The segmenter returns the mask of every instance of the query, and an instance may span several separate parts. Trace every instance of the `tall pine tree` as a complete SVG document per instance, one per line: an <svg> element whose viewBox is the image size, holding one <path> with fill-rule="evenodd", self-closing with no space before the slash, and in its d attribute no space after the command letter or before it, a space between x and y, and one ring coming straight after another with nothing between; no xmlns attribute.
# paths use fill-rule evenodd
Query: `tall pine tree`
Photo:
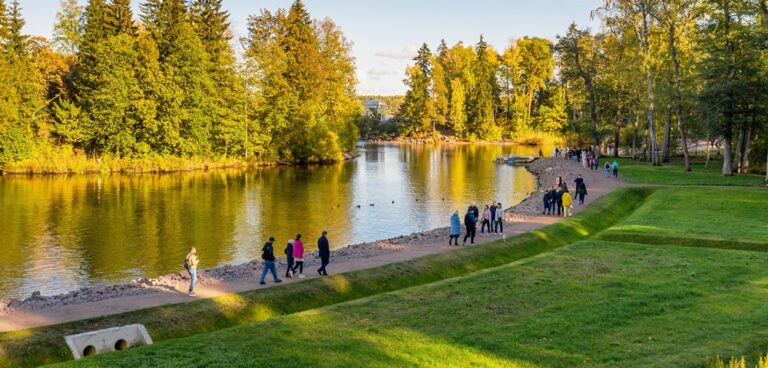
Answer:
<svg viewBox="0 0 768 368"><path fill-rule="evenodd" d="M7 51L20 58L26 57L27 49L28 36L24 35L22 32L25 22L21 14L21 7L18 0L13 0L9 9L8 8L7 23Z"/></svg>
<svg viewBox="0 0 768 368"><path fill-rule="evenodd" d="M135 29L130 0L113 0L107 6L104 19L107 32L112 35L126 34L131 35L135 35Z"/></svg>

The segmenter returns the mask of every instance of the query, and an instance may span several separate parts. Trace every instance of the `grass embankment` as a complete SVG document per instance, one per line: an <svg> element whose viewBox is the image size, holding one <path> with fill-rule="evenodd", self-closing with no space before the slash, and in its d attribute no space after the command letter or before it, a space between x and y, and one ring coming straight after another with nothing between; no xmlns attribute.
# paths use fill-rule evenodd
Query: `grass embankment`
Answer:
<svg viewBox="0 0 768 368"><path fill-rule="evenodd" d="M768 229L768 195L764 190L737 188L728 189L710 188L669 188L653 192L633 214L608 230L600 234L599 238L608 240L655 244L670 244L686 246L768 251L767 241Z"/></svg>
<svg viewBox="0 0 768 368"><path fill-rule="evenodd" d="M761 192L715 188L705 189L658 189L639 210L600 236L619 234L628 226L650 226L643 231L675 235L656 239L666 243L638 244L585 240L539 256L447 280L184 339L173 340L126 352L108 354L64 365L68 367L287 366L397 366L614 367L703 367L718 355L728 357L746 353L753 360L768 349L768 308L764 304L768 282L768 253L677 246L675 239L717 233L716 228L702 234L702 230L712 225L710 215L718 214L722 237L735 241L759 243L761 229L746 229L743 219L768 200L759 197ZM486 258L493 259L505 252L479 247ZM682 197L689 200L687 206L667 206L668 201ZM574 230L586 225L564 222ZM606 209L604 201L589 211ZM604 212L602 218L611 218L615 213ZM619 198L635 199L619 192ZM688 216L692 211L702 216Z"/></svg>
<svg viewBox="0 0 768 368"><path fill-rule="evenodd" d="M170 305L95 319L21 331L0 334L0 367L22 367L69 360L71 355L63 340L63 336L85 331L133 323L144 323L155 341L160 341L220 330L225 328L269 319L280 316L382 293L446 279L505 264L536 255L588 238L607 228L631 213L653 189L634 188L621 190L606 196L578 215L540 230L513 237L506 240L398 263L279 287L223 296L179 305Z"/></svg>
<svg viewBox="0 0 768 368"><path fill-rule="evenodd" d="M722 176L722 161L710 161L709 166L705 169L703 161L692 161L692 172L685 172L684 165L681 160L673 160L672 163L654 167L649 163L623 158L617 160L620 165L620 171L622 178L629 182L665 185L695 185L718 186L764 186L764 176L751 174L740 174L728 177ZM611 157L602 157L601 166L606 162L612 163L615 159Z"/></svg>
<svg viewBox="0 0 768 368"><path fill-rule="evenodd" d="M768 308L764 306L767 253L615 243L588 240L534 258L457 278L212 333L174 340L131 351L94 357L63 367L204 367L461 366L530 367L670 367L703 366L717 353L726 355L752 348L768 346L763 337L768 333Z"/></svg>

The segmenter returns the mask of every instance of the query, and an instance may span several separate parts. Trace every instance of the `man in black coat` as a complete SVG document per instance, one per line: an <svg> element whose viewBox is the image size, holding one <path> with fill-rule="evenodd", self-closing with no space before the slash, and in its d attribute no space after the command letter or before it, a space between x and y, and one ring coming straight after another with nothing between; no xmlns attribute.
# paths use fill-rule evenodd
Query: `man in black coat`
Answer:
<svg viewBox="0 0 768 368"><path fill-rule="evenodd" d="M322 236L318 239L317 244L318 246L319 256L321 260L321 267L317 271L322 277L328 275L326 268L330 261L330 251L329 242L327 238L327 231L323 231Z"/></svg>
<svg viewBox="0 0 768 368"><path fill-rule="evenodd" d="M490 217L491 227L491 232L495 234L497 233L497 229L495 227L496 212L497 208L495 200L492 205L490 207L490 211L491 219Z"/></svg>
<svg viewBox="0 0 768 368"><path fill-rule="evenodd" d="M463 243L466 244L467 238L470 237L471 239L471 244L474 244L474 239L476 231L476 225L477 219L471 206L470 207L465 216L464 221L467 231Z"/></svg>

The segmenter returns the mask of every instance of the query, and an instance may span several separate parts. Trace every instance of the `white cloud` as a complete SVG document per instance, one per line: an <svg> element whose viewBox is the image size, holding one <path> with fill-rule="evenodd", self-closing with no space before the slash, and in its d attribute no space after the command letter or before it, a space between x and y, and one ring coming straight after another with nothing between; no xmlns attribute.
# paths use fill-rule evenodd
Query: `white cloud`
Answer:
<svg viewBox="0 0 768 368"><path fill-rule="evenodd" d="M399 50L382 50L375 53L376 57L392 59L411 59L415 57L418 53L418 49L415 47L406 47Z"/></svg>

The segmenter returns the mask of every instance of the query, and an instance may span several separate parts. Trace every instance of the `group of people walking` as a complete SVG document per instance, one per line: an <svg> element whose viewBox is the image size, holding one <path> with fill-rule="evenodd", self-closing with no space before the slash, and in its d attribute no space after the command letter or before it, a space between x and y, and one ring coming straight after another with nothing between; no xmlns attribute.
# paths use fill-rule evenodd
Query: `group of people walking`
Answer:
<svg viewBox="0 0 768 368"><path fill-rule="evenodd" d="M573 215L573 207L574 201L578 201L580 205L583 205L587 194L587 189L583 178L580 174L575 181L575 194L572 195L566 183L563 181L562 176L558 177L556 185L546 192L543 197L543 202L544 208L542 214L547 215L554 215L566 217Z"/></svg>
<svg viewBox="0 0 768 368"><path fill-rule="evenodd" d="M585 149L573 149L566 147L565 149L557 148L554 149L554 156L560 158L561 154L566 158L577 162L581 162L583 168L596 172L600 169L600 158L595 154L591 148ZM612 163L606 162L603 167L605 175L605 177L611 177L618 178L619 164L615 159Z"/></svg>
<svg viewBox="0 0 768 368"><path fill-rule="evenodd" d="M476 235L476 227L479 221L481 228L481 236L484 236L487 228L488 234L499 234L503 233L504 211L501 202L495 202L485 205L482 214L474 201L468 208L464 216L464 223L466 230L465 236L462 243L466 245L467 239L470 239L470 244L474 244L474 240ZM450 221L451 227L451 232L449 238L449 245L453 244L458 245L458 241L461 231L461 221L458 210L452 214Z"/></svg>
<svg viewBox="0 0 768 368"><path fill-rule="evenodd" d="M291 278L298 273L298 278L306 278L303 273L304 267L304 258L305 252L301 234L297 234L295 238L288 241L285 252L287 263L285 278ZM261 249L261 257L264 262L264 267L260 279L260 284L265 286L267 274L271 273L275 283L280 283L283 281L279 277L277 271L276 257L274 253L274 246L275 238L271 236ZM330 247L327 235L327 231L323 231L317 242L318 252L321 262L321 266L317 269L317 273L321 276L328 276L327 269L326 269L330 262ZM195 295L194 289L197 282L197 268L199 260L196 254L196 247L191 247L184 261L184 268L190 273L190 283L188 291L189 295Z"/></svg>

